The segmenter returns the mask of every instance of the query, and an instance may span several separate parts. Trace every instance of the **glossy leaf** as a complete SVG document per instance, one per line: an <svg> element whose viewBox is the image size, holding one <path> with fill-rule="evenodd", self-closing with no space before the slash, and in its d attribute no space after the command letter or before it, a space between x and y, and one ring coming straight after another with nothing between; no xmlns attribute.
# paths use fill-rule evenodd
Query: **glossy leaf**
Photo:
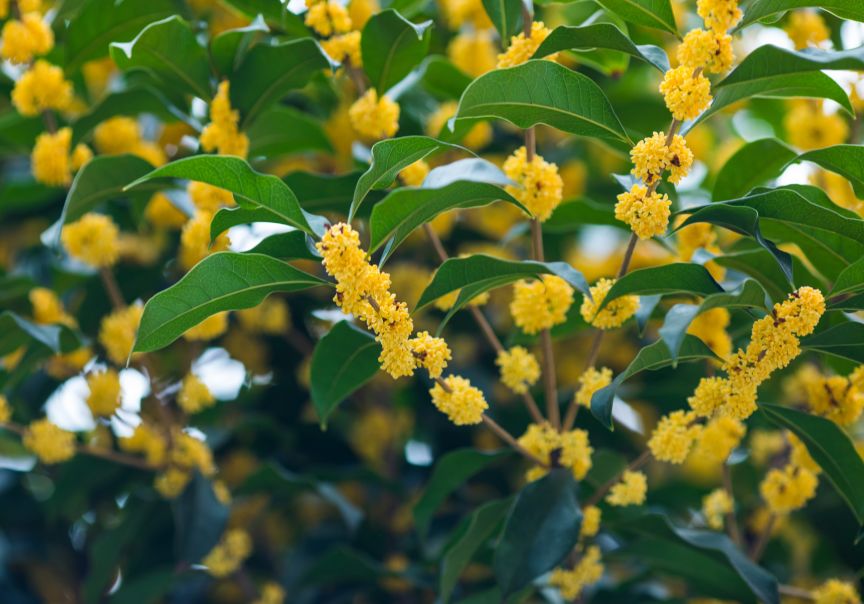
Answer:
<svg viewBox="0 0 864 604"><path fill-rule="evenodd" d="M712 194L714 201L732 199L744 196L757 186L777 177L788 163L797 156L796 152L785 144L775 138L767 138L749 142L742 147L729 158L718 173Z"/></svg>
<svg viewBox="0 0 864 604"><path fill-rule="evenodd" d="M226 0L227 3L238 10L250 19L254 19L260 14L269 26L286 33L289 37L302 38L310 36L311 32L304 24L303 17L289 10L287 5L280 0Z"/></svg>
<svg viewBox="0 0 864 604"><path fill-rule="evenodd" d="M268 236L248 251L248 253L254 253L263 254L285 260L292 260L299 259L320 261L320 257L314 247L310 238L300 230Z"/></svg>
<svg viewBox="0 0 864 604"><path fill-rule="evenodd" d="M796 161L809 161L815 163L821 167L838 174L850 181L856 194L859 198L864 197L864 149L859 145L837 145L807 152L798 157Z"/></svg>
<svg viewBox="0 0 864 604"><path fill-rule="evenodd" d="M231 106L241 112L241 129L245 129L252 124L263 111L277 102L289 92L304 87L315 74L332 67L332 63L316 41L310 37L274 45L257 45L250 50L230 79Z"/></svg>
<svg viewBox="0 0 864 604"><path fill-rule="evenodd" d="M505 44L508 44L511 37L521 32L524 29L523 10L527 10L528 14L533 14L533 2L527 2L524 0L483 0L482 3L486 12Z"/></svg>
<svg viewBox="0 0 864 604"><path fill-rule="evenodd" d="M217 544L221 537L229 516L229 507L219 500L214 491L212 483L196 471L180 497L172 504L175 526L175 546L178 562L193 564L198 563Z"/></svg>
<svg viewBox="0 0 864 604"><path fill-rule="evenodd" d="M372 335L347 321L341 321L322 337L316 346L312 357L310 382L312 400L322 426L326 426L327 419L334 409L346 398L367 382L376 374L380 367L378 360L381 348Z"/></svg>
<svg viewBox="0 0 864 604"><path fill-rule="evenodd" d="M161 94L151 88L139 87L111 93L94 105L92 109L78 118L72 125L73 133L73 144L78 143L103 121L116 116L137 116L143 114L154 115L163 119L168 122L175 121L190 122L190 118L171 105L170 101Z"/></svg>
<svg viewBox="0 0 864 604"><path fill-rule="evenodd" d="M739 27L744 27L756 21L798 8L813 7L825 10L845 19L864 21L864 6L857 0L753 0L747 6L743 19Z"/></svg>
<svg viewBox="0 0 864 604"><path fill-rule="evenodd" d="M429 56L420 66L422 86L436 97L448 99L458 100L464 91L473 79L465 74L446 58L441 56Z"/></svg>
<svg viewBox="0 0 864 604"><path fill-rule="evenodd" d="M283 262L265 255L245 253L219 252L206 257L194 267L175 284L152 297L145 306L134 348L135 352L148 352L162 348L170 344L190 328L212 315L224 311L254 307L271 293L296 291L324 284L322 280L299 270Z"/></svg>
<svg viewBox="0 0 864 604"><path fill-rule="evenodd" d="M670 1L666 0L598 0L599 4L629 22L651 28L660 29L677 35L677 29Z"/></svg>
<svg viewBox="0 0 864 604"><path fill-rule="evenodd" d="M478 118L496 118L503 119L521 128L527 128L542 123L572 134L596 138L618 144L630 142L623 127L602 90L589 78L554 62L543 60L533 60L515 67L491 71L474 80L465 91L460 101L456 116L457 121Z"/></svg>
<svg viewBox="0 0 864 604"><path fill-rule="evenodd" d="M806 413L802 411L774 404L763 403L759 405L760 410L775 424L792 432L805 444L810 455L822 469L825 475L850 508L859 524L864 525L864 483L859 478L864 475L864 462L847 434L836 424L828 419Z"/></svg>
<svg viewBox="0 0 864 604"><path fill-rule="evenodd" d="M253 22L246 26L226 31L212 37L210 44L210 57L217 71L223 75L231 75L239 66L249 49L270 31L262 15L257 14Z"/></svg>
<svg viewBox="0 0 864 604"><path fill-rule="evenodd" d="M490 452L482 451L471 448L466 448L449 452L441 457L436 463L432 474L422 494L413 509L414 524L421 540L425 541L428 536L430 527L434 514L448 496L458 489L470 478L496 461L510 455L509 451L505 450Z"/></svg>
<svg viewBox="0 0 864 604"><path fill-rule="evenodd" d="M129 184L127 188L133 188L156 179L173 178L196 180L231 191L240 205L269 210L285 224L301 229L311 234L316 234L308 220L316 218L307 214L302 210L296 197L289 187L276 176L263 174L255 171L242 159L230 156L200 155L174 161L159 168Z"/></svg>
<svg viewBox="0 0 864 604"><path fill-rule="evenodd" d="M432 21L426 21L420 24L414 24L392 9L386 9L372 16L364 26L361 41L361 48L363 68L379 95L383 95L406 76L425 58L429 45Z"/></svg>
<svg viewBox="0 0 864 604"><path fill-rule="evenodd" d="M802 339L802 348L846 359L859 363L864 363L864 324L856 322L847 322L829 328Z"/></svg>
<svg viewBox="0 0 864 604"><path fill-rule="evenodd" d="M688 294L700 296L705 296L723 291L721 286L715 281L705 267L696 264L682 263L675 263L635 270L616 280L598 308L598 312L607 306L611 301L626 295L656 295Z"/></svg>
<svg viewBox="0 0 864 604"><path fill-rule="evenodd" d="M468 151L462 147L424 136L406 136L383 140L373 145L371 152L372 160L370 165L357 182L349 212L349 220L353 219L360 205L371 190L386 188L392 184L401 170L415 162L425 158L434 153L447 149Z"/></svg>
<svg viewBox="0 0 864 604"><path fill-rule="evenodd" d="M277 214L266 208L231 207L220 209L215 215L211 221L210 226L210 237L211 241L215 240L218 236L234 226L257 223L263 223L284 224L283 219Z"/></svg>
<svg viewBox="0 0 864 604"><path fill-rule="evenodd" d="M864 290L864 256L862 258L848 266L837 278L834 283L831 292L831 297L835 296Z"/></svg>
<svg viewBox="0 0 864 604"><path fill-rule="evenodd" d="M311 151L332 152L332 146L319 121L295 109L282 106L274 106L261 113L247 131L250 141L249 155L253 157L257 156L274 157Z"/></svg>
<svg viewBox="0 0 864 604"><path fill-rule="evenodd" d="M669 71L669 59L665 52L662 48L652 45L636 45L620 29L609 23L598 23L584 26L559 26L549 34L534 54L534 58L541 58L553 53L566 50L581 52L589 52L599 49L618 51L646 62L662 72Z"/></svg>
<svg viewBox="0 0 864 604"><path fill-rule="evenodd" d="M34 323L11 311L5 311L0 314L0 356L4 356L32 343L36 343L55 353L60 353L64 351L61 343L62 335L62 329L60 325L43 325Z"/></svg>
<svg viewBox="0 0 864 604"><path fill-rule="evenodd" d="M148 25L129 42L113 42L110 47L111 58L122 71L141 70L154 77L166 90L181 91L206 100L211 98L210 68L206 51L199 44L194 33L187 22L175 15Z"/></svg>
<svg viewBox="0 0 864 604"><path fill-rule="evenodd" d="M529 584L538 577L556 567L568 556L578 539L583 515L577 497L577 486L570 469L554 469L538 480L529 483L520 490L507 518L501 538L496 547L494 566L496 579L504 597L516 592Z"/></svg>
<svg viewBox="0 0 864 604"><path fill-rule="evenodd" d="M626 380L643 371L650 370L656 370L675 365L676 363L706 359L717 359L716 355L700 340L694 336L685 334L678 353L674 359L664 340L659 340L641 349L625 370L614 378L610 384L594 393L591 402L591 411L600 422L609 429L613 429L612 416L614 399L619 388Z"/></svg>

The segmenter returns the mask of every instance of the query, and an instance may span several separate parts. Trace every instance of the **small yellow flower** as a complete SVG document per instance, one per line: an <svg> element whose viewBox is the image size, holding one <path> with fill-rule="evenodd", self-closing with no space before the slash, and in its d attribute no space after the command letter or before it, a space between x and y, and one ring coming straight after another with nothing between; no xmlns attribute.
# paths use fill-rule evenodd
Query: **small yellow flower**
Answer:
<svg viewBox="0 0 864 604"><path fill-rule="evenodd" d="M635 145L630 153L634 166L632 173L646 184L651 185L666 171L670 172L669 181L676 184L687 175L693 162L693 155L687 146L685 139L679 135L674 135L668 147L666 143L667 135L661 132L654 132L652 136L644 139Z"/></svg>
<svg viewBox="0 0 864 604"><path fill-rule="evenodd" d="M508 178L516 182L517 186L507 185L505 190L523 204L538 221L543 222L549 218L556 207L561 203L563 194L563 182L558 172L557 164L547 162L539 155L535 154L529 163L526 150L523 146L516 150L507 160L504 164L503 169Z"/></svg>
<svg viewBox="0 0 864 604"><path fill-rule="evenodd" d="M715 530L723 530L725 516L733 511L733 501L725 489L716 489L703 498L702 503L702 511L709 527Z"/></svg>
<svg viewBox="0 0 864 604"><path fill-rule="evenodd" d="M427 369L430 377L434 379L440 377L443 371L452 357L451 351L444 339L436 337L432 337L427 331L422 331L409 341L409 345L413 354L417 360L417 364Z"/></svg>
<svg viewBox="0 0 864 604"><path fill-rule="evenodd" d="M109 359L114 363L122 366L126 364L133 346L143 311L143 305L135 304L116 311L102 319L99 334L99 342L105 349Z"/></svg>
<svg viewBox="0 0 864 604"><path fill-rule="evenodd" d="M730 355L732 347L732 341L726 329L729 325L731 319L729 311L721 306L702 313L695 318L688 327L686 332L699 338L721 359L725 359Z"/></svg>
<svg viewBox="0 0 864 604"><path fill-rule="evenodd" d="M692 396L688 398L688 403L693 410L699 415L703 417L710 417L719 409L723 406L729 394L729 384L728 380L718 377L706 377L701 379Z"/></svg>
<svg viewBox="0 0 864 604"><path fill-rule="evenodd" d="M797 466L790 464L783 468L770 470L760 485L760 493L768 506L774 513L785 514L803 507L815 494L818 483L818 479L812 472Z"/></svg>
<svg viewBox="0 0 864 604"><path fill-rule="evenodd" d="M825 114L822 102L807 101L794 103L791 109L784 118L784 124L790 143L801 150L811 150L844 143L847 139L849 134L849 128L844 118L839 113Z"/></svg>
<svg viewBox="0 0 864 604"><path fill-rule="evenodd" d="M142 422L135 429L132 435L128 437L121 437L118 441L120 448L127 452L138 453L143 453L147 462L158 467L166 460L167 446L167 441L156 428L147 424Z"/></svg>
<svg viewBox="0 0 864 604"><path fill-rule="evenodd" d="M616 280L604 278L595 283L590 289L591 297L585 296L580 309L580 313L584 320L597 328L604 330L612 329L620 326L637 312L639 304L638 296L627 295L616 298L597 313L597 310L614 284Z"/></svg>
<svg viewBox="0 0 864 604"><path fill-rule="evenodd" d="M255 307L238 311L236 315L243 328L251 332L272 335L278 335L283 334L289 329L291 324L290 311L284 299L273 297L269 297Z"/></svg>
<svg viewBox="0 0 864 604"><path fill-rule="evenodd" d="M737 24L742 19L742 12L738 6L738 0L697 0L697 13L704 21L707 27L719 33L726 32Z"/></svg>
<svg viewBox="0 0 864 604"><path fill-rule="evenodd" d="M861 604L861 599L855 587L852 583L841 581L837 579L829 579L813 592L813 597L816 604Z"/></svg>
<svg viewBox="0 0 864 604"><path fill-rule="evenodd" d="M498 55L498 60L497 67L500 68L512 67L526 62L532 57L542 43L551 32L542 21L533 21L530 36L526 38L524 32L514 36L511 39L510 45L504 53ZM558 54L554 54L544 57L548 60L555 60Z"/></svg>
<svg viewBox="0 0 864 604"><path fill-rule="evenodd" d="M213 215L208 212L200 211L183 226L180 241L180 247L178 258L181 266L187 270L212 253L227 250L231 244L227 232L223 232L211 242L210 234Z"/></svg>
<svg viewBox="0 0 864 604"><path fill-rule="evenodd" d="M342 63L348 62L353 67L362 67L362 57L360 45L361 41L361 31L352 31L347 33L334 36L326 40L321 41L321 45L329 57L337 62Z"/></svg>
<svg viewBox="0 0 864 604"><path fill-rule="evenodd" d="M796 49L803 49L809 46L818 46L830 39L830 32L824 20L818 12L806 11L794 11L790 13L785 29L789 37L793 42Z"/></svg>
<svg viewBox="0 0 864 604"><path fill-rule="evenodd" d="M86 145L79 144L70 152L72 133L71 128L65 127L54 133L45 132L38 136L31 155L31 164L34 177L37 181L50 186L66 186L70 184L72 179L72 172L80 168L92 158L92 154Z"/></svg>
<svg viewBox="0 0 864 604"><path fill-rule="evenodd" d="M418 160L406 167L401 171L399 173L399 179L407 186L420 187L430 170L428 163L423 160Z"/></svg>
<svg viewBox="0 0 864 604"><path fill-rule="evenodd" d="M37 287L28 292L28 297L33 309L33 313L34 321L39 324L63 324L71 327L75 325L75 319L64 310L62 302L52 290L42 287Z"/></svg>
<svg viewBox="0 0 864 604"><path fill-rule="evenodd" d="M54 464L69 460L75 455L76 445L75 434L62 429L46 419L41 419L33 422L29 425L22 439L24 446L38 457L40 461L46 464Z"/></svg>
<svg viewBox="0 0 864 604"><path fill-rule="evenodd" d="M349 110L349 116L352 126L357 133L369 140L377 140L394 136L398 130L399 124L400 106L386 96L379 97L375 88L370 88L356 101L352 104Z"/></svg>
<svg viewBox="0 0 864 604"><path fill-rule="evenodd" d="M72 104L73 94L72 84L64 78L62 69L43 60L39 60L17 81L12 92L12 101L19 113L25 116L35 116L47 110L65 111Z"/></svg>
<svg viewBox="0 0 864 604"><path fill-rule="evenodd" d="M123 116L115 116L100 123L95 129L93 135L93 143L98 153L109 155L131 153L141 143L141 133L137 120L131 117Z"/></svg>
<svg viewBox="0 0 864 604"><path fill-rule="evenodd" d="M535 384L540 376L540 367L536 357L523 347L515 346L508 350L499 351L495 362L499 367L502 382L515 393L520 394L526 393L529 387Z"/></svg>
<svg viewBox="0 0 864 604"><path fill-rule="evenodd" d="M497 54L490 30L473 30L461 32L450 41L447 50L448 55L455 66L473 78L478 77L496 68L497 64Z"/></svg>
<svg viewBox="0 0 864 604"><path fill-rule="evenodd" d="M516 325L526 333L534 334L564 322L568 311L573 302L573 289L562 278L552 275L544 275L541 279L528 281L524 280L514 284L513 289L514 295L510 305L510 311Z"/></svg>
<svg viewBox="0 0 864 604"><path fill-rule="evenodd" d="M67 224L63 227L61 234L61 240L69 255L80 261L97 268L109 267L116 263L119 256L119 248L118 244L119 230L111 218L105 215L93 213L88 213L75 222Z"/></svg>
<svg viewBox="0 0 864 604"><path fill-rule="evenodd" d="M601 579L604 571L604 567L601 561L601 550L596 546L589 546L575 567L569 570L559 568L552 571L549 580L550 585L557 588L566 601L573 601L577 600L585 587L595 583Z"/></svg>
<svg viewBox="0 0 864 604"><path fill-rule="evenodd" d="M0 57L8 60L13 63L24 64L31 62L34 56L48 53L54 47L54 37L52 29L37 12L30 12L22 15L20 20L10 20L5 23L2 30L2 46L0 46Z"/></svg>
<svg viewBox="0 0 864 604"><path fill-rule="evenodd" d="M120 406L121 386L119 376L116 370L109 369L102 371L94 371L87 376L87 382L89 393L86 400L87 404L94 416L99 417L111 417Z"/></svg>
<svg viewBox="0 0 864 604"><path fill-rule="evenodd" d="M165 499L173 499L179 496L187 486L192 477L189 471L174 467L170 467L155 477L154 483L154 487Z"/></svg>
<svg viewBox="0 0 864 604"><path fill-rule="evenodd" d="M189 372L184 378L177 396L177 404L187 413L193 414L213 405L215 401L215 398L209 389L198 377Z"/></svg>
<svg viewBox="0 0 864 604"><path fill-rule="evenodd" d="M438 109L429 116L426 127L426 133L432 137L438 137L447 123L456 113L458 105L455 101L449 101L439 105ZM481 149L490 143L492 139L493 133L491 125L487 122L483 121L473 125L465 135L461 141L466 147L475 151Z"/></svg>
<svg viewBox="0 0 864 604"><path fill-rule="evenodd" d="M618 194L618 201L615 206L615 218L629 225L633 233L643 240L662 235L666 232L671 212L671 202L668 197L649 190L644 186L636 184L632 186L631 191Z"/></svg>
<svg viewBox="0 0 864 604"><path fill-rule="evenodd" d="M724 33L718 33L713 30L694 29L687 34L677 50L677 57L679 64L695 69L700 67L709 73L721 73L729 70L734 60L731 35Z"/></svg>
<svg viewBox="0 0 864 604"><path fill-rule="evenodd" d="M268 582L261 587L259 598L252 603L255 604L283 604L286 595L284 589L278 584L274 582Z"/></svg>
<svg viewBox="0 0 864 604"><path fill-rule="evenodd" d="M647 479L644 473L636 471L627 470L623 472L621 481L611 488L606 500L610 505L619 506L640 505L644 503L647 491Z"/></svg>
<svg viewBox="0 0 864 604"><path fill-rule="evenodd" d="M215 577L226 577L237 570L251 553L252 549L252 542L248 533L241 529L228 529L220 541L203 559L202 563L207 569L209 573Z"/></svg>
<svg viewBox="0 0 864 604"><path fill-rule="evenodd" d="M350 31L352 27L351 19L347 9L339 3L334 0L325 0L316 3L309 7L305 17L305 25L311 28L322 37L329 37L335 34L344 34Z"/></svg>
<svg viewBox="0 0 864 604"><path fill-rule="evenodd" d="M353 26L358 30L362 30L370 18L381 11L380 3L376 0L350 0L347 6Z"/></svg>
<svg viewBox="0 0 864 604"><path fill-rule="evenodd" d="M6 397L0 394L0 424L8 423L11 419L12 414L12 410L10 406Z"/></svg>
<svg viewBox="0 0 864 604"><path fill-rule="evenodd" d="M596 392L610 384L612 380L612 373L611 369L604 367L598 370L592 366L584 371L578 380L580 386L575 395L575 400L577 404L590 409L592 397Z"/></svg>
<svg viewBox="0 0 864 604"><path fill-rule="evenodd" d="M696 416L695 412L674 411L660 419L648 442L648 446L655 458L659 460L675 464L682 464L687 456L693 443L698 438L702 427L694 423Z"/></svg>
<svg viewBox="0 0 864 604"><path fill-rule="evenodd" d="M460 426L482 423L482 417L488 405L482 392L471 384L469 380L460 376L451 375L443 379L443 385L437 382L430 391L432 401L436 408L447 416L454 424Z"/></svg>
<svg viewBox="0 0 864 604"><path fill-rule="evenodd" d="M219 337L227 331L228 325L228 312L219 312L208 317L193 327L186 331L182 336L189 341L209 341Z"/></svg>
<svg viewBox="0 0 864 604"><path fill-rule="evenodd" d="M219 85L217 93L210 105L210 115L211 121L203 130L200 137L200 142L203 149L209 152L214 150L223 155L233 155L245 158L248 152L249 142L248 137L243 133L239 131L239 112L231 107L230 100L229 81L222 81Z"/></svg>
<svg viewBox="0 0 864 604"><path fill-rule="evenodd" d="M575 478L580 481L591 468L593 450L589 442L588 433L584 430L574 430L564 433L560 433L547 423L542 424L531 424L526 431L518 440L519 444L525 449L546 464L551 465L554 456L560 466L570 468ZM548 468L539 466L531 469L527 475L527 480L536 480L547 473Z"/></svg>
<svg viewBox="0 0 864 604"><path fill-rule="evenodd" d="M694 75L694 69L686 64L667 71L659 89L664 98L667 107L675 120L683 121L695 119L701 112L707 108L712 99L710 92L710 81L701 73Z"/></svg>
<svg viewBox="0 0 864 604"><path fill-rule="evenodd" d="M583 539L596 536L599 531L601 522L602 512L599 507L592 505L583 509L583 517L580 529L580 538Z"/></svg>
<svg viewBox="0 0 864 604"><path fill-rule="evenodd" d="M150 199L145 209L145 218L156 227L167 229L180 229L188 221L188 216L174 205L168 197L163 193L156 193Z"/></svg>

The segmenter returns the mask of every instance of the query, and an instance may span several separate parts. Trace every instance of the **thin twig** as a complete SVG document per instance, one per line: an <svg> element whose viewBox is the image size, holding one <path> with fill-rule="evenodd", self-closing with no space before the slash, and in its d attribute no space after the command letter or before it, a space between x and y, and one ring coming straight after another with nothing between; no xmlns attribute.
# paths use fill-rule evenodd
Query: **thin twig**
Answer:
<svg viewBox="0 0 864 604"><path fill-rule="evenodd" d="M771 513L766 524L765 528L754 544L751 550L750 559L757 563L763 554L772 534L777 518L776 514Z"/></svg>
<svg viewBox="0 0 864 604"><path fill-rule="evenodd" d="M648 462L651 456L650 450L646 450L619 473L614 476L598 488L585 503L584 507L593 506L600 502L609 490L620 481L624 473L628 471L633 471L640 468Z"/></svg>
<svg viewBox="0 0 864 604"><path fill-rule="evenodd" d="M620 279L627 274L638 240L637 234L633 233L630 238L616 278Z"/></svg>
<svg viewBox="0 0 864 604"><path fill-rule="evenodd" d="M561 427L561 421L557 393L556 374L554 354L552 343L551 333L549 329L544 329L541 333L541 343L543 352L544 370L543 368L547 414L550 424L556 429L560 431Z"/></svg>
<svg viewBox="0 0 864 604"><path fill-rule="evenodd" d="M727 463L723 463L722 476L724 490L732 503L732 509L726 515L726 522L729 535L733 542L740 547L742 543L741 533L737 522L737 518L734 509L734 503L735 499L732 487L731 468Z"/></svg>
<svg viewBox="0 0 864 604"><path fill-rule="evenodd" d="M98 270L106 291L114 309L117 310L122 310L127 306L115 277L110 267L103 267Z"/></svg>
<svg viewBox="0 0 864 604"><path fill-rule="evenodd" d="M809 590L789 585L779 585L778 590L781 595L811 601L815 601L816 599L812 592Z"/></svg>
<svg viewBox="0 0 864 604"><path fill-rule="evenodd" d="M515 450L536 464L547 468L547 463L520 445L516 439L506 430L486 414L482 416L483 422L497 435Z"/></svg>

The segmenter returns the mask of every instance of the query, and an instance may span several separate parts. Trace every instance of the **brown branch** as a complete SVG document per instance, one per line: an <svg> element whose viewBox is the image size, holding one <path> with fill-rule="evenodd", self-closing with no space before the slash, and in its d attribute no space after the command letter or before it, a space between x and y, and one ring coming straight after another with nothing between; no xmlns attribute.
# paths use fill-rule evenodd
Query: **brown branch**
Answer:
<svg viewBox="0 0 864 604"><path fill-rule="evenodd" d="M743 542L734 509L734 502L735 500L732 485L731 470L729 465L724 462L722 472L723 487L729 499L733 502L732 509L726 515L726 522L729 535L733 542L740 547Z"/></svg>
<svg viewBox="0 0 864 604"><path fill-rule="evenodd" d="M498 436L515 450L534 463L544 467L548 467L547 463L520 445L516 439L506 430L486 414L483 414L482 419L485 424Z"/></svg>
<svg viewBox="0 0 864 604"><path fill-rule="evenodd" d="M628 471L633 471L640 468L648 462L651 456L650 450L646 450L619 473L611 478L597 489L585 503L583 507L589 507L595 505L600 502L609 490L620 481L624 473Z"/></svg>
<svg viewBox="0 0 864 604"><path fill-rule="evenodd" d="M103 267L99 269L99 273L106 291L114 309L117 310L122 310L127 306L115 277L110 267Z"/></svg>

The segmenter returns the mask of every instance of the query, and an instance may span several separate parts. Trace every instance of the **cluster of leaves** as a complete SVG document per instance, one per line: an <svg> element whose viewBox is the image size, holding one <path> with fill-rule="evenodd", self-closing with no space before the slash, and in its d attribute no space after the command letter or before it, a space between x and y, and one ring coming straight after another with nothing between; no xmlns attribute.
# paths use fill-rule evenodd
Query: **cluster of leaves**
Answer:
<svg viewBox="0 0 864 604"><path fill-rule="evenodd" d="M337 311L315 242L336 221L360 224L365 248L392 275L397 296L408 300L417 325L447 336L459 370L486 392L498 425L521 435L530 417L498 380L493 350L477 337L473 301L489 292L487 315L506 346L538 347L539 338L512 327L507 311L510 284L554 274L588 297L588 282L616 275L630 231L614 217L614 196L632 185L627 155L633 141L665 127L669 117L656 91L657 76L668 70L681 23L694 17L691 4L666 0L582 0L560 4L482 1L503 48L534 17L560 22L527 63L471 77L448 58L456 2L350 1L369 13L361 30L362 67L332 61L298 9L274 0L62 0L47 10L57 44L48 57L71 80L80 106L66 113L24 117L7 101L20 75L14 66L0 74L0 262L0 388L14 413L0 428L2 529L0 589L12 601L264 601L261 586L275 580L297 602L384 601L556 601L543 576L567 560L580 538L584 501L598 501L644 447L645 428L657 415L682 407L716 354L687 330L698 316L718 307L732 312L731 337L745 345L751 323L802 285L823 290L828 309L789 375L806 364L845 376L864 363L864 154L855 111L864 108L825 71L864 71L864 46L844 49L840 30L864 21L861 0L751 0L738 29L753 38L788 21L788 10L819 8L830 29L833 50L760 45L714 83L712 106L683 127L700 166L677 191L663 186L680 218L675 228L708 223L720 233L721 246L678 258L674 234L638 244L630 273L620 277L602 302L639 295L639 312L598 353L616 375L579 418L594 447L593 467L581 482L562 468L526 485L523 460L483 428L455 428L430 405L424 378L393 380L378 373L380 347L371 334ZM655 469L647 506L605 509L601 538L607 563L623 569L585 595L596 601L680 601L680 596L778 603L781 585L845 575L860 566L861 553L853 538L864 521L864 474L855 425L845 427L787 404L781 378L760 389L760 410L748 423L751 430L785 430L799 438L830 484L759 556L773 529L753 523L741 537L707 529L693 512L718 477ZM100 322L112 309L102 283L115 284L123 299L146 301L128 371L144 375L149 386L141 406L109 420L93 420L73 385L103 357L96 342ZM96 440L126 435L139 416L195 429L215 453L217 485L197 472L179 496L167 501L152 489L153 473ZM136 154L99 154L80 169L68 189L38 183L26 161L40 132L70 126L74 144L91 142L97 126L119 116L135 118L171 161L157 167ZM195 212L184 191L186 180L229 190L237 204L214 213L209 236L232 235L231 250L210 254L184 274L176 261L180 236L147 223L146 206L161 191L187 216ZM567 198L542 226L541 258L531 257L530 223L497 163L521 144L526 129L535 129L538 147L561 166ZM111 216L134 246L107 275L70 260L59 243L62 229L94 210ZM206 412L186 418L174 401L180 380L212 355L215 347L243 364L244 384ZM801 98L837 103L837 117L852 124L848 141L814 149L796 148L783 115ZM579 315L579 299L551 333L562 406L568 403L597 332ZM204 349L181 336L213 315L258 307L269 295L285 302L293 319L282 333L258 333L237 321ZM203 153L197 142L220 81L230 82L230 102L249 141L248 159ZM367 84L400 103L399 135L373 143L351 132L345 109ZM79 456L55 467L39 464L21 444L22 427L47 413L52 422L78 433ZM255 543L251 557L231 577L214 579L198 566L228 527L247 530ZM763 469L743 445L727 462L740 517L757 510ZM34 320L30 291L52 288L76 321L46 325ZM92 345L93 360L69 374L51 369L65 355ZM399 173L423 159L435 166L420 186L400 186ZM479 123L493 124L493 137L480 149L467 149L466 136ZM429 136L435 109L452 102L459 105L449 125ZM795 165L815 173L815 184L777 184ZM440 263L434 247L440 237L455 256ZM442 313L432 304L447 294L456 298ZM726 270L720 284L706 266Z"/></svg>

